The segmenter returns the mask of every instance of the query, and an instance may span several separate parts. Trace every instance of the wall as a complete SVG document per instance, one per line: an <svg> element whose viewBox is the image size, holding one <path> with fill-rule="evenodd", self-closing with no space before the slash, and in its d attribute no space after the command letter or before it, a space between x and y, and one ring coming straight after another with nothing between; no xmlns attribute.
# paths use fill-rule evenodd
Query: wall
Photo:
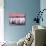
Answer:
<svg viewBox="0 0 46 46"><path fill-rule="evenodd" d="M46 11L44 11L42 16L43 18L43 23L41 20L40 25L42 25L46 27ZM46 0L41 0L40 3L40 7L41 11L44 9L46 9Z"/></svg>
<svg viewBox="0 0 46 46"><path fill-rule="evenodd" d="M0 42L2 42L4 41L4 10L3 5L4 7L3 3L4 5L3 1L5 0L0 0ZM0 43L0 44L1 44L2 43Z"/></svg>
<svg viewBox="0 0 46 46"><path fill-rule="evenodd" d="M32 24L36 24L33 22L34 17L38 16L34 13L37 12L40 10L40 0L4 0L4 16L5 14L4 19L4 36L5 40L10 41L17 41L21 38L25 36L30 30L31 32L32 26ZM9 25L8 20L9 22L8 18L8 14L11 12L20 12L25 13L26 17L26 25L20 26L13 26Z"/></svg>

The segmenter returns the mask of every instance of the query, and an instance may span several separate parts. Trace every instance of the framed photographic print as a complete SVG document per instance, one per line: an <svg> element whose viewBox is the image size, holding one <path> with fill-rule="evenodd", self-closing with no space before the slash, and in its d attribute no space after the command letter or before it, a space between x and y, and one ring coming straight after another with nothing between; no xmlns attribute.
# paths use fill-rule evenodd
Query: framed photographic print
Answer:
<svg viewBox="0 0 46 46"><path fill-rule="evenodd" d="M24 14L20 13L11 13L9 16L9 24L20 25L25 25L26 21L26 16Z"/></svg>

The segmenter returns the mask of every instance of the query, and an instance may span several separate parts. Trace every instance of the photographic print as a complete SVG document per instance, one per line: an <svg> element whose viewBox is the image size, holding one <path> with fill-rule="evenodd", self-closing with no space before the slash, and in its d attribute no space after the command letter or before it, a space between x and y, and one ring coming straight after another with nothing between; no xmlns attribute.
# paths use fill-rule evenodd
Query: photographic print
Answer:
<svg viewBox="0 0 46 46"><path fill-rule="evenodd" d="M12 13L14 14L10 14L9 19L9 24L21 25L25 25L26 19L25 15L20 13Z"/></svg>

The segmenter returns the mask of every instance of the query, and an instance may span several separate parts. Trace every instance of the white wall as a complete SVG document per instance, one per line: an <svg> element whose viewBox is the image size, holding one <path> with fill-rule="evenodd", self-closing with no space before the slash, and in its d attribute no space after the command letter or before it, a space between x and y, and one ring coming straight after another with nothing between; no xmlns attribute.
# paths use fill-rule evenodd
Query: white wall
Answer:
<svg viewBox="0 0 46 46"><path fill-rule="evenodd" d="M40 7L41 11L44 9L46 9L46 0L40 0ZM41 20L40 23L41 25L46 26L46 11L43 12L43 17L44 21L42 22Z"/></svg>
<svg viewBox="0 0 46 46"><path fill-rule="evenodd" d="M3 5L4 7L4 1L2 0L0 0L0 42L4 41L4 10Z"/></svg>

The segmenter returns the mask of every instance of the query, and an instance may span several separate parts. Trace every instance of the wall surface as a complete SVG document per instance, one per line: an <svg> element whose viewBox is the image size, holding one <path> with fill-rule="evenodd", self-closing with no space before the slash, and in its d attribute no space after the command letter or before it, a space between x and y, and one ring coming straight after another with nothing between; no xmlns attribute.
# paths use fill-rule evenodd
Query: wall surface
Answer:
<svg viewBox="0 0 46 46"><path fill-rule="evenodd" d="M42 25L46 27L46 10L43 12L42 18L43 16L43 21L44 22L40 21L40 25ZM46 4L46 0L41 0L40 3L40 7L41 11L44 9L46 9Z"/></svg>
<svg viewBox="0 0 46 46"><path fill-rule="evenodd" d="M4 34L5 38L4 36L5 40L10 41L17 41L21 38L25 36L30 30L31 32L32 24L36 24L33 22L34 17L38 16L36 14L34 14L40 10L40 0L4 0L4 16L5 14L4 19ZM14 25L14 26L9 25L8 14L11 12L16 12L14 13L19 12L21 12L25 14L26 16L26 25L20 26L15 25L17 26Z"/></svg>
<svg viewBox="0 0 46 46"><path fill-rule="evenodd" d="M4 41L4 10L3 5L4 7L4 2L3 1L5 0L0 0L0 42L2 42ZM1 44L2 43L0 43L0 44Z"/></svg>

